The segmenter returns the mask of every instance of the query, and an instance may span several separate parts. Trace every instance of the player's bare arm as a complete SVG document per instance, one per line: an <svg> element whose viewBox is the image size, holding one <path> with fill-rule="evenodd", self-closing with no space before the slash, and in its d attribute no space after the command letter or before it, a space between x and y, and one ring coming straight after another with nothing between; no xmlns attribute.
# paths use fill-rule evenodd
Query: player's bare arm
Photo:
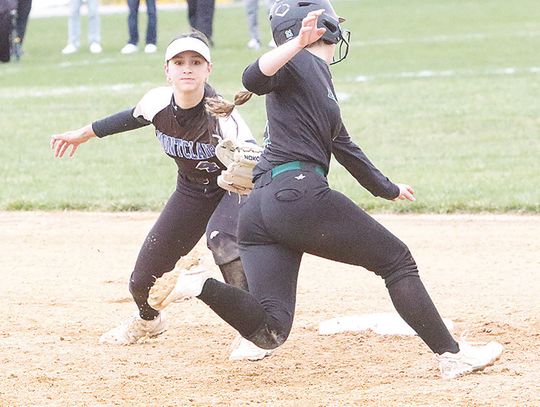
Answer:
<svg viewBox="0 0 540 407"><path fill-rule="evenodd" d="M268 76L272 76L298 53L304 48L320 39L326 30L325 28L317 28L317 20L324 10L316 10L308 14L302 21L302 27L297 37L266 53L259 59L259 67L262 73Z"/></svg>

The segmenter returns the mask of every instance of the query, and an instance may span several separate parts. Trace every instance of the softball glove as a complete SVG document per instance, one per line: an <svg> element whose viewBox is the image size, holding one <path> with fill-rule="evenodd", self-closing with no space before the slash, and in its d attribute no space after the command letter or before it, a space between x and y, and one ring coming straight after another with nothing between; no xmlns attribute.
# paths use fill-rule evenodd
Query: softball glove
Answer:
<svg viewBox="0 0 540 407"><path fill-rule="evenodd" d="M254 167L259 161L262 150L261 146L251 143L245 143L238 145L232 139L222 139L216 147L216 156L227 168L218 177L217 181L219 186L225 190L243 195L248 195L253 188L252 173Z"/></svg>

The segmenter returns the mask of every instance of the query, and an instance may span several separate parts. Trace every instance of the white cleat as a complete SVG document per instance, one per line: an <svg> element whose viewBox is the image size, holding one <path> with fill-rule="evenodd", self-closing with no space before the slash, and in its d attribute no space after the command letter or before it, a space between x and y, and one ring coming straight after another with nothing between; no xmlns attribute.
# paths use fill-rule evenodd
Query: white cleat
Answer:
<svg viewBox="0 0 540 407"><path fill-rule="evenodd" d="M475 346L469 344L464 341L459 342L460 351L455 354L447 352L441 355L436 355L439 362L440 371L443 379L452 379L470 373L481 370L495 362L501 356L503 349L503 345L493 341L487 344Z"/></svg>
<svg viewBox="0 0 540 407"><path fill-rule="evenodd" d="M162 312L155 320L144 320L137 314L124 321L118 326L108 331L101 336L99 340L99 344L124 345L130 345L135 343L144 338L153 338L158 336L167 330L167 324Z"/></svg>
<svg viewBox="0 0 540 407"><path fill-rule="evenodd" d="M149 293L148 303L153 308L157 310L162 310L170 304L174 302L180 302L200 295L204 284L209 277L207 270L200 266L196 266L189 270L173 271L166 273L160 278L156 280Z"/></svg>
<svg viewBox="0 0 540 407"><path fill-rule="evenodd" d="M245 360L256 361L261 360L267 356L271 355L272 350L268 350L260 348L248 340L239 335L234 339L232 346L232 351L229 357L230 361Z"/></svg>

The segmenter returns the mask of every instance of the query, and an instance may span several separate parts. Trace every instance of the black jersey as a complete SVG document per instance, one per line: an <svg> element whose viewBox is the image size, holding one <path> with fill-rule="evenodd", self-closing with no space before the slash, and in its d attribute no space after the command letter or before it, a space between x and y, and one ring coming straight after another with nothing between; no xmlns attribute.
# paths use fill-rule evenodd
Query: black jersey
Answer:
<svg viewBox="0 0 540 407"><path fill-rule="evenodd" d="M328 171L330 159L332 154L360 183L374 195L392 199L399 195L399 188L379 171L351 139L343 123L328 64L323 60L306 50L302 50L270 78L260 71L258 60L246 68L243 75L243 85L249 90L259 95L266 94L267 125L265 130L264 149L262 157L254 172L255 178L275 166L287 162L300 160L317 163Z"/></svg>
<svg viewBox="0 0 540 407"><path fill-rule="evenodd" d="M206 112L204 105L205 98L216 96L215 91L210 85L206 85L204 96L199 104L189 109L182 109L174 102L173 91L172 87L162 87L153 89L144 95L135 108L124 111L92 123L93 131L100 137L134 129L151 124L155 127L156 136L166 154L175 160L180 174L195 179L201 179L216 178L225 167L217 158L215 154L215 146L219 138L232 138L239 143L246 142L255 142L247 125L235 110L230 117L216 119Z"/></svg>

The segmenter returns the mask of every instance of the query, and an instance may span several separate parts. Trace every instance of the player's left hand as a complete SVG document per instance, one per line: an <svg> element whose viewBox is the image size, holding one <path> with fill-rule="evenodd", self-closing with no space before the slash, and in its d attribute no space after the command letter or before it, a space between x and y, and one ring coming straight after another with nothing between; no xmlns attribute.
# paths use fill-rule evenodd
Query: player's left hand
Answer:
<svg viewBox="0 0 540 407"><path fill-rule="evenodd" d="M405 184L396 184L399 188L399 194L395 199L394 197L394 201L399 200L404 200L406 199L410 201L415 201L414 192L413 188L409 185Z"/></svg>

